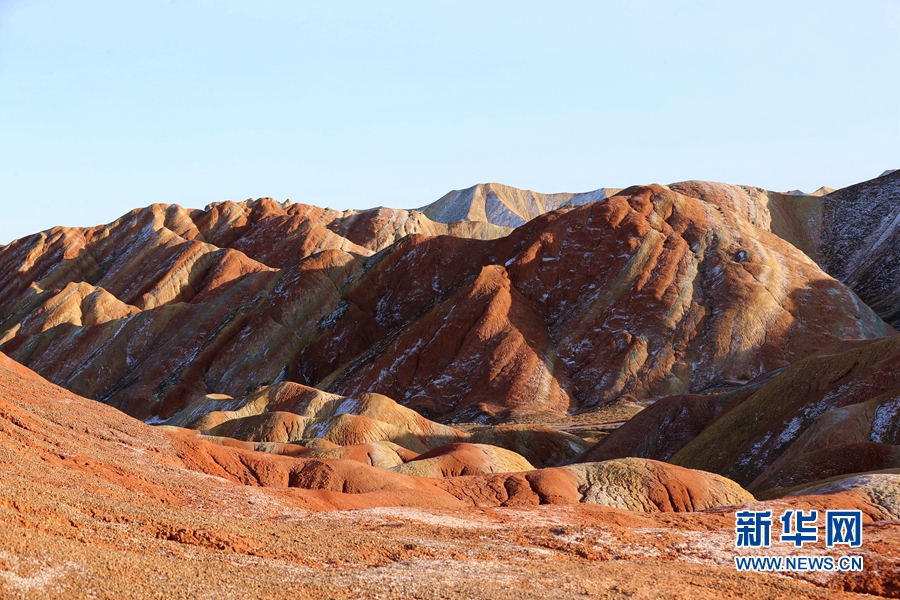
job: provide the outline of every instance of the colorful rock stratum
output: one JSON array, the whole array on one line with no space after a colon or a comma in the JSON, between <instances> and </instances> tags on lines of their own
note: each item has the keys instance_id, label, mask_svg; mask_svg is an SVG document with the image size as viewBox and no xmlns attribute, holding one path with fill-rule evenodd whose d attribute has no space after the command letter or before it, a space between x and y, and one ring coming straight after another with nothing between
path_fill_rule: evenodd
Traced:
<instances>
[{"instance_id":1,"label":"colorful rock stratum","mask_svg":"<svg viewBox=\"0 0 900 600\"><path fill-rule=\"evenodd\" d=\"M900 335L900 171L843 189L778 193L752 187L695 181L569 194L541 194L492 183L452 192L420 210L339 211L266 199L215 203L202 210L156 204L93 228L56 227L0 247L0 597L7 598L569 598L813 598L900 597ZM850 548L780 543L782 515L797 511L861 511L863 544ZM862 569L739 571L735 556L827 557L852 554L864 563ZM736 512L774 515L770 548L739 544Z\"/></svg>"}]
</instances>

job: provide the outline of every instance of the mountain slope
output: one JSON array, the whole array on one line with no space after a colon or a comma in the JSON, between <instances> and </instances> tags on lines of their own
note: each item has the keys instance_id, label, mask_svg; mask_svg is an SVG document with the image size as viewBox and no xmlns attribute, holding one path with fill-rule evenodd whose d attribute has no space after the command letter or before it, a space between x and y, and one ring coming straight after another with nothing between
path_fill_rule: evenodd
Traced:
<instances>
[{"instance_id":1,"label":"mountain slope","mask_svg":"<svg viewBox=\"0 0 900 600\"><path fill-rule=\"evenodd\" d=\"M202 212L161 204L132 212L112 224L83 230L59 228L14 242L0 252L0 349L53 381L83 395L103 400L141 419L166 419L207 393L242 396L263 385L289 380L347 396L379 392L434 419L491 421L519 412L581 410L628 394L644 397L699 390L720 379L746 379L791 363L841 339L881 337L892 331L844 286L832 279L797 249L735 213L658 185L630 189L601 202L543 215L497 240L411 234L375 254L365 246L381 236L379 227L349 227L361 235L355 243L328 228L348 215L302 205L283 206L270 200L212 205ZM107 291L100 313L88 299Z\"/></svg>"},{"instance_id":2,"label":"mountain slope","mask_svg":"<svg viewBox=\"0 0 900 600\"><path fill-rule=\"evenodd\" d=\"M770 495L830 478L900 467L900 336L879 340L843 342L765 376L747 386L722 394L673 396L657 401L588 451L580 460L599 461L630 456L664 460L687 467L720 473L741 483L752 491ZM893 502L888 494L884 500Z\"/></svg>"},{"instance_id":3,"label":"mountain slope","mask_svg":"<svg viewBox=\"0 0 900 600\"><path fill-rule=\"evenodd\" d=\"M824 197L824 212L823 219L826 224L820 246L823 269L848 285L885 320L896 327L900 325L900 172L894 171L881 177L836 191Z\"/></svg>"},{"instance_id":4,"label":"mountain slope","mask_svg":"<svg viewBox=\"0 0 900 600\"><path fill-rule=\"evenodd\" d=\"M725 209L742 215L759 227L770 231L801 249L831 275L849 286L885 320L895 326L900 325L900 210L900 172L888 171L880 177L823 195L803 195L781 194L747 186L691 181L669 185L674 191L712 203Z\"/></svg>"}]
</instances>

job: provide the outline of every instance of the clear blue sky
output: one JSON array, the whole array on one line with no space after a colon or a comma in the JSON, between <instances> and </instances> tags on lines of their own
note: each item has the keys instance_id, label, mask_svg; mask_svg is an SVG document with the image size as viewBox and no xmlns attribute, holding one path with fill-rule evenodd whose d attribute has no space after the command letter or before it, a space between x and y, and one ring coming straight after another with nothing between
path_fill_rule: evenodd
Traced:
<instances>
[{"instance_id":1,"label":"clear blue sky","mask_svg":"<svg viewBox=\"0 0 900 600\"><path fill-rule=\"evenodd\" d=\"M109 221L135 207L165 201L199 208L212 201L267 196L339 208L419 207L452 190L491 180L549 193L698 178L748 184L779 190L846 186L900 166L900 1L610 2L244 2L236 0L107 1L0 0L0 243L55 225L92 225Z\"/></svg>"}]
</instances>

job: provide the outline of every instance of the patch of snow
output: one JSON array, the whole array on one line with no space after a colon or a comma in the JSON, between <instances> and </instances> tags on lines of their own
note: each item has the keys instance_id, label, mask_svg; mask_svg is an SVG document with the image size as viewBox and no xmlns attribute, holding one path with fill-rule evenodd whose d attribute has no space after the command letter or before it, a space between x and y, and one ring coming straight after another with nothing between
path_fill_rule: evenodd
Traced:
<instances>
[{"instance_id":1,"label":"patch of snow","mask_svg":"<svg viewBox=\"0 0 900 600\"><path fill-rule=\"evenodd\" d=\"M897 441L894 439L896 427L891 427L900 412L900 397L879 405L876 410L872 425L872 430L870 436L870 440L874 442L891 444Z\"/></svg>"},{"instance_id":2,"label":"patch of snow","mask_svg":"<svg viewBox=\"0 0 900 600\"><path fill-rule=\"evenodd\" d=\"M803 422L802 417L794 417L788 425L786 429L779 435L775 442L778 447L779 447L795 439Z\"/></svg>"},{"instance_id":3,"label":"patch of snow","mask_svg":"<svg viewBox=\"0 0 900 600\"><path fill-rule=\"evenodd\" d=\"M319 330L320 332L334 327L341 318L346 314L351 304L345 300L340 300L333 311L319 322Z\"/></svg>"},{"instance_id":4,"label":"patch of snow","mask_svg":"<svg viewBox=\"0 0 900 600\"><path fill-rule=\"evenodd\" d=\"M330 424L327 420L313 425L306 429L304 433L304 437L308 437L319 438L323 437L328 431Z\"/></svg>"},{"instance_id":5,"label":"patch of snow","mask_svg":"<svg viewBox=\"0 0 900 600\"><path fill-rule=\"evenodd\" d=\"M359 405L359 401L355 399L350 398L343 401L337 408L334 413L335 417L345 414L358 414L358 413Z\"/></svg>"}]
</instances>

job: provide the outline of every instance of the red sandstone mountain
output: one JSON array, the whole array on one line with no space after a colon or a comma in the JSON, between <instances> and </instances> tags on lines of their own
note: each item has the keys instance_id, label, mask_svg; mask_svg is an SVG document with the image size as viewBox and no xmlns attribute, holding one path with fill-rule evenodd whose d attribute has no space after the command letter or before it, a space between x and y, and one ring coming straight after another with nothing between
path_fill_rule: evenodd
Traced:
<instances>
[{"instance_id":1,"label":"red sandstone mountain","mask_svg":"<svg viewBox=\"0 0 900 600\"><path fill-rule=\"evenodd\" d=\"M772 232L804 251L827 272L848 285L885 320L895 326L900 325L900 299L896 291L900 286L900 264L896 249L900 246L900 173L889 169L877 178L836 191L824 186L809 194L797 190L781 193L749 186L696 181L678 182L667 186L674 191L715 204L732 213L740 215L755 225ZM421 209L428 217L441 222L464 221L517 227L541 214L560 208L577 206L602 200L620 191L606 188L579 194L544 194L497 184L483 184L468 189L450 192L438 201Z\"/></svg>"},{"instance_id":2,"label":"red sandstone mountain","mask_svg":"<svg viewBox=\"0 0 900 600\"><path fill-rule=\"evenodd\" d=\"M111 225L85 229L58 228L14 242L0 251L0 349L55 382L79 394L101 400L143 419L168 419L197 398L216 393L238 397L275 382L291 381L351 397L376 391L429 417L452 421L495 420L510 414L583 410L627 394L642 398L699 390L721 379L745 380L796 361L839 340L883 336L892 331L846 287L826 274L802 252L734 211L657 186L630 189L602 201L537 217L501 239L475 239L459 235L496 236L496 230L446 226L449 235L406 234L429 221L417 213L376 211L350 215L303 205L283 206L270 200L212 205L203 211L159 204L132 212Z\"/></svg>"},{"instance_id":3,"label":"red sandstone mountain","mask_svg":"<svg viewBox=\"0 0 900 600\"><path fill-rule=\"evenodd\" d=\"M801 195L781 194L747 186L737 186L704 182L685 182L669 185L671 189L715 204L743 216L761 228L769 230L801 249L827 272L853 289L866 304L872 308L886 321L897 327L900 322L900 207L900 172L888 171L878 178L824 194Z\"/></svg>"}]
</instances>

